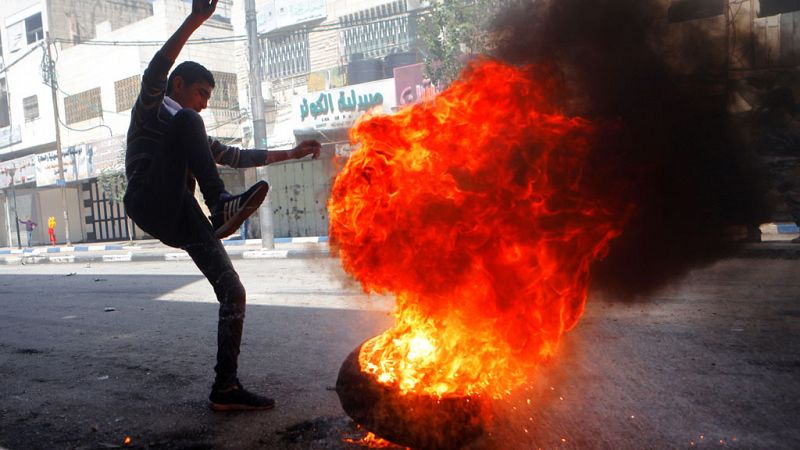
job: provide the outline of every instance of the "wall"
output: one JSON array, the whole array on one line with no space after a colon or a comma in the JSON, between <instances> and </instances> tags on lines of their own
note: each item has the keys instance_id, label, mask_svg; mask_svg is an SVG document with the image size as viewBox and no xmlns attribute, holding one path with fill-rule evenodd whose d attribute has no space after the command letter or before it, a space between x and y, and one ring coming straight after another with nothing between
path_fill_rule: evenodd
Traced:
<instances>
[{"instance_id":1,"label":"wall","mask_svg":"<svg viewBox=\"0 0 800 450\"><path fill-rule=\"evenodd\" d=\"M268 166L271 188L270 193L273 212L273 225L276 237L321 236L327 235L328 217L326 205L332 185L333 177L333 161L329 159L311 161L295 162Z\"/></svg>"},{"instance_id":2,"label":"wall","mask_svg":"<svg viewBox=\"0 0 800 450\"><path fill-rule=\"evenodd\" d=\"M24 45L13 53L9 41L9 28L35 13L41 13L45 30L47 15L42 3L35 1L18 1L11 0L3 2L3 7L0 11L0 31L3 41L3 57L6 67L13 66L4 73L7 81L11 128L19 127L22 141L0 148L0 159L6 159L3 155L23 153L33 148L44 146L52 146L55 139L52 117L53 112L50 90L43 82L40 66L44 52L39 42ZM23 99L35 95L38 101L39 117L27 122L24 117Z\"/></svg>"},{"instance_id":3,"label":"wall","mask_svg":"<svg viewBox=\"0 0 800 450\"><path fill-rule=\"evenodd\" d=\"M58 245L66 242L65 230L66 230L63 216L62 199L61 191L58 187L49 189L39 189L38 192L39 199L37 213L39 220L34 220L39 224L37 238L40 243L48 243L49 239L47 233L47 218L54 215L56 221L55 233ZM85 237L83 229L83 223L82 208L80 204L79 189L76 187L66 187L66 201L69 218L69 227L70 241L73 243L83 241Z\"/></svg>"},{"instance_id":4,"label":"wall","mask_svg":"<svg viewBox=\"0 0 800 450\"><path fill-rule=\"evenodd\" d=\"M136 75L141 75L152 57L190 12L191 4L180 1L160 1L153 4L154 15L136 23L111 31L107 25L102 27L97 40L132 41L151 41L153 45L137 46L79 45L62 51L62 62L58 65L61 87L65 94L74 94L100 86L104 116L70 125L75 130L65 129L62 134L63 147L106 138L112 135L125 135L130 122L130 110L116 112L115 82ZM186 45L175 65L187 60L197 61L213 71L229 72L235 63L229 44L218 44ZM202 114L210 135L229 137L239 135L238 123L228 123L239 115L239 111L226 111L206 109ZM232 32L230 25L210 20L193 34L192 39L230 37ZM110 128L104 127L89 129L102 124ZM63 112L63 98L60 103Z\"/></svg>"},{"instance_id":5,"label":"wall","mask_svg":"<svg viewBox=\"0 0 800 450\"><path fill-rule=\"evenodd\" d=\"M95 38L97 34L95 28L98 23L109 21L112 31L145 18L153 14L151 2L144 0L48 0L48 15L54 19L50 21L50 29L51 37L73 40L78 43ZM64 44L69 48L71 44Z\"/></svg>"}]
</instances>

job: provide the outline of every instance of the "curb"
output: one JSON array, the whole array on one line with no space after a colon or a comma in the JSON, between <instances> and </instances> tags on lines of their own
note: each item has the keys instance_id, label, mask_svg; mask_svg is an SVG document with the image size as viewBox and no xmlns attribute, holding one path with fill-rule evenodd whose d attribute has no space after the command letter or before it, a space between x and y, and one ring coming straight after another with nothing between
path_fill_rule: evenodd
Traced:
<instances>
[{"instance_id":1,"label":"curb","mask_svg":"<svg viewBox=\"0 0 800 450\"><path fill-rule=\"evenodd\" d=\"M81 245L50 247L15 249L0 249L0 255L18 254L23 255L27 254L32 255L38 255L42 253L85 252L113 251L126 250L138 250L141 248L135 245L109 244L94 244L92 245ZM328 243L328 236L320 236L318 237L275 238L273 243L280 244L295 244ZM257 245L261 245L261 239L249 239L245 240L237 239L227 239L222 241L224 246L234 246Z\"/></svg>"},{"instance_id":2,"label":"curb","mask_svg":"<svg viewBox=\"0 0 800 450\"><path fill-rule=\"evenodd\" d=\"M63 254L56 252L15 252L4 257L0 256L0 265L57 264L88 263L143 262L191 261L189 254L166 247L161 251L145 251L141 253L130 251L131 247L109 246L112 251L129 250L123 253L103 253L103 249L85 250L79 253ZM297 249L250 249L226 248L231 260L272 259L303 259L324 258L331 257L326 242L316 241L321 244L313 248Z\"/></svg>"},{"instance_id":3,"label":"curb","mask_svg":"<svg viewBox=\"0 0 800 450\"><path fill-rule=\"evenodd\" d=\"M168 247L147 248L116 243L110 244L82 245L17 249L0 249L0 265L55 264L90 263L140 262L189 261L190 257L184 252ZM274 249L252 248L261 245L261 239L230 239L222 241L231 260L284 259L307 259L331 257L327 236L314 237L274 238L275 244L318 244L299 249ZM763 242L745 245L737 254L738 257L760 258L800 259L800 245L787 242L800 234L800 229L793 223L767 223L760 226Z\"/></svg>"}]
</instances>

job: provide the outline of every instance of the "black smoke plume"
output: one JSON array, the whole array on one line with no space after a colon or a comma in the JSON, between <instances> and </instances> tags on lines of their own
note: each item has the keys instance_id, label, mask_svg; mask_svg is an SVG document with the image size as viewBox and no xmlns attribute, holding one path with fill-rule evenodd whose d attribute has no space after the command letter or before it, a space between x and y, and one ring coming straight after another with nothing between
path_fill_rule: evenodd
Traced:
<instances>
[{"instance_id":1,"label":"black smoke plume","mask_svg":"<svg viewBox=\"0 0 800 450\"><path fill-rule=\"evenodd\" d=\"M498 40L494 56L514 64L544 64L561 74L566 90L555 94L567 114L585 116L604 130L594 146L585 182L610 199L629 201L635 205L635 213L621 236L612 242L608 256L593 267L593 287L613 293L616 298L633 299L693 269L734 253L738 245L730 235L731 226L753 226L770 217L763 200L763 188L748 140L726 108L729 87L725 70L709 62L719 60L719 43L701 27L683 33L680 42L669 37L665 3L652 0L557 0L550 2L534 2L509 8L497 21L493 30Z\"/></svg>"}]
</instances>

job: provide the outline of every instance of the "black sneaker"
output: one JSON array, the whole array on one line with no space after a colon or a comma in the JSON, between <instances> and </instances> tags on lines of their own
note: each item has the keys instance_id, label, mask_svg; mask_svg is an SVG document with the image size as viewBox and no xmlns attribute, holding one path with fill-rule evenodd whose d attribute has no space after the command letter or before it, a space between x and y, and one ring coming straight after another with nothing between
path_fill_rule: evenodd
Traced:
<instances>
[{"instance_id":1,"label":"black sneaker","mask_svg":"<svg viewBox=\"0 0 800 450\"><path fill-rule=\"evenodd\" d=\"M264 181L259 181L245 192L239 195L232 195L222 199L214 208L210 217L217 238L222 239L230 235L239 228L244 221L252 214L256 211L266 196L269 189L268 183Z\"/></svg>"},{"instance_id":2,"label":"black sneaker","mask_svg":"<svg viewBox=\"0 0 800 450\"><path fill-rule=\"evenodd\" d=\"M235 385L225 390L212 390L209 397L211 409L215 411L236 411L267 410L275 408L275 399L258 395L245 390L239 382Z\"/></svg>"}]
</instances>

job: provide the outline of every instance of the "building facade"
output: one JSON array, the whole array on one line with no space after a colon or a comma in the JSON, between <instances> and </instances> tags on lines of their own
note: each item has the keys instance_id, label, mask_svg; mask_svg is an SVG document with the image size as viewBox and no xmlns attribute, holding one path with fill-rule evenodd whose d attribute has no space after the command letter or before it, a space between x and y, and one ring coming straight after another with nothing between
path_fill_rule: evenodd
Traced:
<instances>
[{"instance_id":1,"label":"building facade","mask_svg":"<svg viewBox=\"0 0 800 450\"><path fill-rule=\"evenodd\" d=\"M203 112L209 135L231 145L287 150L305 138L322 141L325 158L287 162L256 170L220 169L230 191L239 192L264 175L273 184L269 197L275 236L327 236L327 199L338 168L351 152L348 130L365 110L379 106L386 113L418 100L430 87L424 79L416 28L430 4L416 0L256 0L259 74L267 129L265 142L254 142L245 0L221 0L213 17L193 35L179 59L196 60L214 72L217 83L209 108ZM137 95L142 72L151 57L188 14L192 3L184 0L6 0L0 18L0 246L17 245L15 225L17 217L45 223L48 216L56 216L58 242L66 240L63 216L66 209L71 242L128 239L128 222L121 207L96 181L103 172L120 168L131 107ZM660 0L668 33L667 45L674 45L674 64L684 67L688 77L698 76L727 97L732 113L757 108L759 85L796 83L800 56L800 12L794 0ZM699 36L712 41L712 53L692 54L691 40ZM258 216L252 217L249 237L259 237ZM47 232L41 226L34 239L44 243ZM133 239L145 236L132 227Z\"/></svg>"},{"instance_id":2,"label":"building facade","mask_svg":"<svg viewBox=\"0 0 800 450\"><path fill-rule=\"evenodd\" d=\"M275 236L327 236L327 201L335 174L350 151L348 129L368 107L380 106L384 112L390 112L398 106L394 68L412 65L413 80L422 80L422 67L416 46L415 13L424 6L415 0L256 0L256 6L260 48L258 61L267 127L267 147L274 149L289 148L304 139L316 139L322 143L325 157L315 161L290 162L267 167L268 178L273 186L270 195ZM249 105L249 69L246 43L239 43L237 52L242 55L238 69L240 104ZM236 34L244 34L246 16L243 8L235 8L233 19ZM252 142L253 131L248 123L243 125L242 132L248 145L260 145Z\"/></svg>"},{"instance_id":3,"label":"building facade","mask_svg":"<svg viewBox=\"0 0 800 450\"><path fill-rule=\"evenodd\" d=\"M55 217L57 242L88 242L145 237L126 217L121 204L98 185L97 178L105 171L121 170L124 158L124 144L132 106L138 93L141 75L152 56L184 19L191 9L191 3L170 0L148 1L135 0L82 2L59 0L21 1L5 1L0 20L3 69L0 75L0 179L0 246L17 246L16 221L28 218L45 225L49 216ZM192 37L203 42L188 44L179 60L196 60L214 72L217 85L208 109L203 112L209 135L231 144L240 144L241 112L239 108L234 56L232 50L231 2L221 1L215 15ZM34 244L47 242L46 226L39 226L34 235Z\"/></svg>"}]
</instances>

